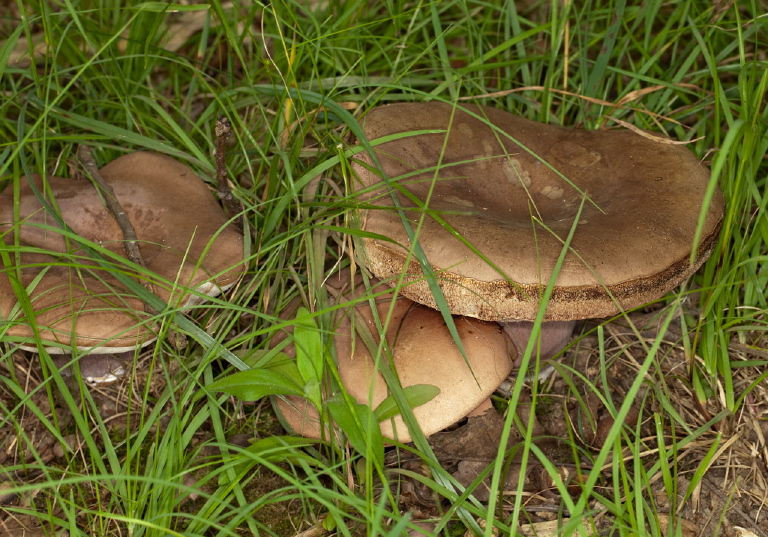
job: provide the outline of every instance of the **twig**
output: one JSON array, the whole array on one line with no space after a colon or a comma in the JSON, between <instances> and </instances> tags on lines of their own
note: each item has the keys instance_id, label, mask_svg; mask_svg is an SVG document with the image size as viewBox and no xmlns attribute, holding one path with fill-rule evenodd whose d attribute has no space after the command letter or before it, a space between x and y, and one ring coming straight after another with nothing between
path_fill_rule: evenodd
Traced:
<instances>
[{"instance_id":1,"label":"twig","mask_svg":"<svg viewBox=\"0 0 768 537\"><path fill-rule=\"evenodd\" d=\"M732 502L730 497L726 497L719 489L719 488L710 477L705 477L702 481L709 489L712 492L722 501L724 505L728 507L728 514L730 515L737 514L742 521L742 523L749 525L751 530L763 537L768 537L765 531L762 530L755 519L743 511L736 505Z\"/></svg>"},{"instance_id":2,"label":"twig","mask_svg":"<svg viewBox=\"0 0 768 537\"><path fill-rule=\"evenodd\" d=\"M216 123L215 134L217 139L215 155L217 187L219 197L228 216L233 217L241 213L241 207L239 202L233 195L227 179L226 156L226 145L232 130L231 122L225 116L219 116ZM243 232L243 223L241 218L235 221L239 231Z\"/></svg>"},{"instance_id":3,"label":"twig","mask_svg":"<svg viewBox=\"0 0 768 537\"><path fill-rule=\"evenodd\" d=\"M145 269L146 267L139 246L136 232L126 213L115 196L113 189L103 178L100 173L92 154L92 148L81 144L77 151L77 156L86 173L92 180L103 195L107 209L117 222L122 232L124 238L123 245L125 253L129 260ZM158 313L150 304L144 303L144 311L152 316ZM141 283L154 295L154 287L151 281L145 279Z\"/></svg>"}]
</instances>

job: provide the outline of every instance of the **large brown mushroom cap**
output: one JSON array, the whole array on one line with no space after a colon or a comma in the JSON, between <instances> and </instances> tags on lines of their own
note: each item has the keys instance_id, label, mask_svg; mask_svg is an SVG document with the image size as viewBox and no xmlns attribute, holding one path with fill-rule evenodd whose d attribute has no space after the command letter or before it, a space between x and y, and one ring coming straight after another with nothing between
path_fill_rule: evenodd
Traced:
<instances>
[{"instance_id":1,"label":"large brown mushroom cap","mask_svg":"<svg viewBox=\"0 0 768 537\"><path fill-rule=\"evenodd\" d=\"M391 324L386 336L393 349L393 365L403 386L422 384L436 385L441 392L429 402L412 410L425 435L431 435L458 421L484 402L511 372L516 354L515 347L498 324L465 317L455 317L455 324L467 357L466 361L455 344L439 311L414 302L398 327ZM373 359L358 341L354 354L341 337L337 342L340 377L351 395L360 402L367 402L371 389L374 408L386 398L388 391L384 377L375 371ZM394 420L381 423L382 434L387 438L396 438L404 443L410 441L411 437L402 419L399 415ZM341 322L340 330L345 330L345 322Z\"/></svg>"},{"instance_id":2,"label":"large brown mushroom cap","mask_svg":"<svg viewBox=\"0 0 768 537\"><path fill-rule=\"evenodd\" d=\"M213 297L235 283L244 271L243 236L227 223L227 218L205 184L189 167L167 156L139 151L119 158L99 170L105 181L110 184L136 231L142 256L149 271L158 276L153 282L155 291L162 300L182 306L191 301L190 289ZM142 302L122 287L110 273L89 260L77 245L56 231L55 221L45 211L33 193L26 178L21 178L19 211L21 222L14 225L12 188L0 194L0 231L11 235L17 225L20 243L43 250L65 254L60 259L42 252L20 254L21 283L28 288L41 338L65 347L71 346L102 352L116 352L136 347L152 340ZM80 236L124 257L123 234L114 218L107 212L96 188L90 181L33 175L31 179L41 192L51 192L63 220ZM17 301L5 270L0 278L0 312L6 320ZM28 321L17 315L18 322L9 329L8 335L20 338L31 337L33 333ZM34 286L28 287L41 273L41 277ZM42 229L41 224L55 229Z\"/></svg>"},{"instance_id":3,"label":"large brown mushroom cap","mask_svg":"<svg viewBox=\"0 0 768 537\"><path fill-rule=\"evenodd\" d=\"M582 192L587 194L569 253L559 273L545 319L560 320L606 316L641 305L662 296L692 274L712 252L722 222L724 201L719 190L711 202L693 265L689 262L695 231L709 179L709 171L684 147L660 143L626 130L583 131L536 123L490 107L466 106L469 111L487 119L544 160L547 165L519 145L471 115L442 102L392 104L371 109L364 118L364 129L369 141L397 133L431 129L449 130L447 134L421 134L379 144L375 149L384 172L438 214L453 231L427 214L418 239L440 280L452 312L489 320L534 320L539 307L539 296L549 279L582 202ZM365 238L371 271L384 280L407 272L409 282L401 292L420 303L437 307L416 261L404 268L409 240L396 211L373 209L363 213L364 229L391 238L394 242ZM357 168L361 198L373 204L391 208L393 204L367 154L363 153ZM405 195L397 195L414 227L421 213ZM484 260L453 235L463 238L490 262ZM572 185L549 167L561 173Z\"/></svg>"},{"instance_id":4,"label":"large brown mushroom cap","mask_svg":"<svg viewBox=\"0 0 768 537\"><path fill-rule=\"evenodd\" d=\"M23 252L20 256L19 270L22 285L27 289L35 316L34 323L43 342L59 343L47 347L49 354L68 354L72 345L83 351L90 350L101 353L124 352L147 344L156 339L142 302L120 284L114 277L91 261L85 260L80 267L70 259L60 259L47 254ZM20 340L32 338L34 334L30 320L25 317L20 309L13 314L14 308L18 308L18 300L8 278L6 270L0 276L0 312L10 325L6 333L10 337ZM21 344L22 348L33 351L37 350L36 346Z\"/></svg>"},{"instance_id":5,"label":"large brown mushroom cap","mask_svg":"<svg viewBox=\"0 0 768 537\"><path fill-rule=\"evenodd\" d=\"M384 338L392 350L393 364L402 386L425 384L437 386L441 391L434 399L413 409L424 434L430 435L454 423L469 413L490 396L511 371L517 352L513 343L498 324L460 317L453 318L468 360L461 354L438 311L399 297L395 303ZM366 300L339 312L334 338L340 378L346 389L359 403L367 404L370 400L374 409L388 396L388 389L383 376L376 371L373 358L357 333L366 329L375 342L379 341L373 311ZM276 399L280 412L294 430L306 436L319 437L320 429L315 415L308 411L313 409L299 398ZM328 283L337 296L336 303L343 304L361 297L367 291L358 279L355 290L350 289L348 278L335 278ZM411 438L402 418L398 417L381 423L382 434L387 438L408 442ZM394 295L389 292L376 298L376 312L383 323L387 317ZM389 287L372 279L372 290L377 293Z\"/></svg>"}]
</instances>

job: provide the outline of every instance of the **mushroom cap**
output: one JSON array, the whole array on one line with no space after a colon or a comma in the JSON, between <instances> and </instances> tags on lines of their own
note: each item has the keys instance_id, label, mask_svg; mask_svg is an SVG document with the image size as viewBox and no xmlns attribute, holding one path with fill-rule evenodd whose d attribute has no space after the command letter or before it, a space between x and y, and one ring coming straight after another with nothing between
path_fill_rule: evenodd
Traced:
<instances>
[{"instance_id":1,"label":"mushroom cap","mask_svg":"<svg viewBox=\"0 0 768 537\"><path fill-rule=\"evenodd\" d=\"M108 272L89 260L78 259L74 264L71 258L58 258L44 253L22 252L18 266L22 285L27 289L34 313L34 323L49 354L69 354L73 345L83 352L95 352L101 354L125 352L148 344L156 339L142 301L125 288ZM20 309L14 313L14 308L18 308L18 301L6 272L0 273L0 314L11 324L5 334L16 339L32 339L34 334L31 324ZM21 344L21 348L34 352L38 350L34 344Z\"/></svg>"},{"instance_id":2,"label":"mushroom cap","mask_svg":"<svg viewBox=\"0 0 768 537\"><path fill-rule=\"evenodd\" d=\"M517 354L515 346L498 324L469 318L455 317L454 321L467 357L466 361L453 340L440 312L398 296L384 337L392 350L394 367L402 386L425 384L437 386L441 391L434 399L412 410L425 435L430 435L454 423L469 413L491 395L511 371ZM366 300L339 311L334 337L340 378L348 393L362 404L372 403L374 409L388 396L388 388L382 375L376 371L373 358L357 333L367 329L375 342L379 342L373 312ZM309 437L320 437L316 414L301 413L310 407L293 398L287 400L273 398L279 411L294 431ZM357 279L354 291L350 288L349 279L342 277L328 283L337 296L336 303L343 304L358 299L367 293L361 280ZM411 438L401 416L380 423L383 437L408 442ZM392 290L376 298L377 313L382 322L387 318L394 295ZM374 294L390 288L373 279L370 287ZM290 355L293 349L286 349Z\"/></svg>"},{"instance_id":3,"label":"mushroom cap","mask_svg":"<svg viewBox=\"0 0 768 537\"><path fill-rule=\"evenodd\" d=\"M0 233L12 233L17 225L20 242L30 247L21 252L19 269L22 283L28 290L41 340L55 343L48 351L63 353L67 347L103 353L120 352L154 341L142 302L120 284L111 274L89 259L77 244L57 232L55 222L46 212L28 184L30 179L43 192L50 192L63 219L74 232L122 257L124 237L118 224L105 208L97 188L88 180L35 175L20 180L19 213L21 222L14 224L12 188L0 194ZM206 185L189 167L166 156L148 152L136 152L118 158L99 170L105 181L109 183L135 229L143 259L148 270L158 276L152 280L156 294L164 301L181 306L188 305L195 299L190 290L213 296L234 284L245 270L242 235L231 225ZM18 302L7 275L8 267L4 267L0 282L0 314L14 323L7 333L16 338L33 337L29 320L10 314ZM132 270L116 261L116 271Z\"/></svg>"},{"instance_id":4,"label":"mushroom cap","mask_svg":"<svg viewBox=\"0 0 768 537\"><path fill-rule=\"evenodd\" d=\"M613 315L657 299L694 273L713 251L722 222L724 206L722 192L716 191L707 212L694 263L690 263L696 227L710 177L709 171L685 148L652 140L627 130L583 131L538 123L489 107L469 106L465 108L514 138L515 142L470 114L443 102L389 104L371 109L364 118L364 131L369 140L412 131L439 129L446 132L408 136L378 144L374 149L385 174L428 206L417 238L438 278L452 313L488 320L534 320L541 296L581 206L581 215L546 311L545 320L568 320ZM407 282L400 292L417 302L437 307L417 261L405 266L409 239L385 185L367 153L355 164L361 200L379 207L363 211L363 229L392 239L364 238L370 271L384 280L405 273ZM414 228L424 210L400 192L397 196Z\"/></svg>"},{"instance_id":5,"label":"mushroom cap","mask_svg":"<svg viewBox=\"0 0 768 537\"><path fill-rule=\"evenodd\" d=\"M498 324L465 317L456 317L454 321L467 357L466 361L453 340L440 312L414 302L399 325L391 324L385 337L393 348L393 366L403 386L426 384L437 386L441 391L434 399L412 410L425 435L431 435L458 421L487 399L511 372L516 354L515 348ZM368 402L372 390L371 400L374 408L388 396L388 389L382 375L375 370L374 360L358 341L352 353L351 338L342 336L349 320L346 316L340 324L337 339L337 349L339 373L345 388L359 402ZM391 420L381 423L382 435L387 438L395 438L402 442L408 442L412 439L400 415ZM380 315L387 314L383 307L379 305Z\"/></svg>"},{"instance_id":6,"label":"mushroom cap","mask_svg":"<svg viewBox=\"0 0 768 537\"><path fill-rule=\"evenodd\" d=\"M323 432L319 414L317 410L310 401L302 397L291 395L273 396L270 399L276 414L283 427L295 434L308 438L316 439L320 440L329 438L329 432L327 426Z\"/></svg>"}]
</instances>

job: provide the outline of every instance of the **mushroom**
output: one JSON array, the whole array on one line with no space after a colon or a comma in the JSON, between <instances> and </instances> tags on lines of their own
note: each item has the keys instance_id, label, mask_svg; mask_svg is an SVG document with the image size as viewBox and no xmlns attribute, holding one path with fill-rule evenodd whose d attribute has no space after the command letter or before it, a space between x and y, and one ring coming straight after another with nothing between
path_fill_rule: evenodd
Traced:
<instances>
[{"instance_id":1,"label":"mushroom","mask_svg":"<svg viewBox=\"0 0 768 537\"><path fill-rule=\"evenodd\" d=\"M384 337L392 352L392 364L403 387L421 384L436 385L441 391L434 399L412 410L424 434L431 435L458 421L478 407L487 408L485 403L496 388L506 379L512 368L517 352L498 324L462 317L454 319L466 356L466 361L454 341L440 313L403 297L397 297ZM346 390L358 403L367 404L370 400L374 409L389 395L384 377L376 370L373 358L357 333L361 330L369 330L375 342L380 343L374 315L367 300L358 301L367 292L359 275L352 289L349 277L345 274L331 278L327 285L337 304L355 304L338 311L334 336L339 375ZM321 429L317 413L305 399L293 396L276 397L272 399L277 412L289 429L307 437L321 438ZM387 438L409 443L411 436L401 417L381 422L382 435ZM387 317L395 293L390 291L376 298L376 311L382 323ZM370 293L377 293L390 288L373 278ZM286 337L283 333L272 340L273 346ZM296 302L285 310L287 315L298 307ZM290 355L296 352L290 345L285 351Z\"/></svg>"},{"instance_id":2,"label":"mushroom","mask_svg":"<svg viewBox=\"0 0 768 537\"><path fill-rule=\"evenodd\" d=\"M369 109L362 124L368 141L426 129L440 132L403 136L374 146L383 173L390 178L406 219L419 231L418 240L436 277L452 314L505 323L506 330L524 349L543 294L572 226L577 225L545 311L541 334L542 358L557 353L569 340L575 320L609 316L629 310L659 298L693 274L713 251L723 221L724 196L718 189L710 201L696 245L696 229L710 179L709 171L687 149L624 130L585 131L541 124L490 107L468 106L464 109L440 102L391 104ZM387 187L371 157L365 151L353 165L357 173L360 202L379 206L362 212L363 230L381 236L364 238L367 265L375 276L394 283L404 273L403 296L436 309L437 304L417 260L407 263L410 241Z\"/></svg>"},{"instance_id":3,"label":"mushroom","mask_svg":"<svg viewBox=\"0 0 768 537\"><path fill-rule=\"evenodd\" d=\"M49 176L44 179L36 174L20 180L18 220L14 217L14 195L11 188L0 194L0 231L7 237L17 232L21 247L17 253L10 251L11 266L4 265L0 282L0 312L8 327L4 337L6 341L15 340L24 350L37 351L37 336L49 354L67 355L73 350L93 358L80 361L81 366L95 367L93 378L109 378L109 370L119 368L120 359L111 366L112 360L95 356L127 352L133 357L134 351L154 341L151 316L145 312L142 301L121 285L111 272L91 260L76 242L62 234L34 194L29 182L33 182L40 192L50 193L49 201L56 207L65 223L82 238L100 245L117 256L124 257L122 230L104 207L100 195L90 181ZM142 255L156 294L167 303L185 308L199 301L201 295L214 297L234 284L244 272L243 236L231 225L205 184L189 167L163 155L146 152L137 152L120 157L99 170L105 181L109 183L136 231ZM29 297L33 318L27 318L20 306L9 274L17 274ZM116 271L132 271L117 258L111 261Z\"/></svg>"}]
</instances>

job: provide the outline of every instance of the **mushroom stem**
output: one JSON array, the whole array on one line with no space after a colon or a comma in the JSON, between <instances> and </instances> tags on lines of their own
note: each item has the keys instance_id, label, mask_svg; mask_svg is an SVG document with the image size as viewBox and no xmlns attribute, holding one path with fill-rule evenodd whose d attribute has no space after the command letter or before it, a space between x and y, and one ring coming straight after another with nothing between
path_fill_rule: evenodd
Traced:
<instances>
[{"instance_id":1,"label":"mushroom stem","mask_svg":"<svg viewBox=\"0 0 768 537\"><path fill-rule=\"evenodd\" d=\"M538 354L541 359L548 359L552 357L565 347L570 340L576 323L575 319L570 321L548 321L541 324L539 345L534 349L534 355ZM527 344L532 335L534 323L529 321L515 321L511 320L499 323L503 328L506 334L511 338L518 350L518 357L515 366L519 366Z\"/></svg>"},{"instance_id":2,"label":"mushroom stem","mask_svg":"<svg viewBox=\"0 0 768 537\"><path fill-rule=\"evenodd\" d=\"M121 352L108 354L104 353L85 354L78 357L79 372L85 383L92 386L110 384L117 381L126 376L127 365L134 360L135 350ZM53 354L51 358L55 366L60 370L62 377L70 378L74 375L72 366L73 358L72 354Z\"/></svg>"}]
</instances>

